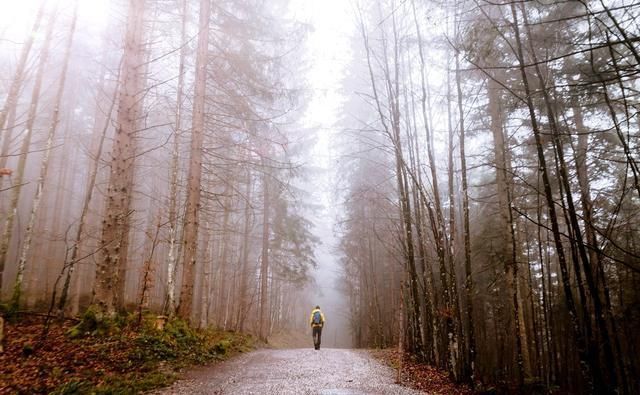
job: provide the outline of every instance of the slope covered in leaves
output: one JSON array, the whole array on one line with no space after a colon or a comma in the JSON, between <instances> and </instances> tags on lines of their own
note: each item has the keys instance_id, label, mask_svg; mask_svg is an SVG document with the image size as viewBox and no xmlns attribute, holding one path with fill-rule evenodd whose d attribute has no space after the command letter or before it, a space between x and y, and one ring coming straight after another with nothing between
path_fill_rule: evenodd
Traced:
<instances>
[{"instance_id":1,"label":"slope covered in leaves","mask_svg":"<svg viewBox=\"0 0 640 395\"><path fill-rule=\"evenodd\" d=\"M249 337L231 332L191 329L182 321L171 321L161 330L154 329L153 320L145 320L139 327L134 320L123 319L107 323L87 325L86 319L76 326L68 321L63 324L53 324L43 339L44 319L29 317L6 325L5 351L0 356L0 394L11 393L31 394L38 393L134 393L168 385L179 377L181 369L188 366L223 360L234 354L248 350L252 341Z\"/></svg>"},{"instance_id":2,"label":"slope covered in leaves","mask_svg":"<svg viewBox=\"0 0 640 395\"><path fill-rule=\"evenodd\" d=\"M413 357L406 355L403 361L401 379L401 384L430 394L455 395L470 395L474 393L468 386L454 383L449 377L447 373L441 370L427 364L417 362ZM372 355L397 370L398 367L399 355L396 349L372 350Z\"/></svg>"}]
</instances>

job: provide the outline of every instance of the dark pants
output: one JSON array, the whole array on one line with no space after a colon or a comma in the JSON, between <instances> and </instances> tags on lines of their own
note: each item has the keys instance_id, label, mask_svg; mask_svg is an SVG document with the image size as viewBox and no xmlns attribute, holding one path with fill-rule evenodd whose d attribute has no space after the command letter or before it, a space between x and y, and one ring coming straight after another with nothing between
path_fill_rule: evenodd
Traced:
<instances>
[{"instance_id":1,"label":"dark pants","mask_svg":"<svg viewBox=\"0 0 640 395\"><path fill-rule=\"evenodd\" d=\"M312 328L313 333L314 347L316 350L320 348L321 340L322 327L321 326L317 326Z\"/></svg>"}]
</instances>

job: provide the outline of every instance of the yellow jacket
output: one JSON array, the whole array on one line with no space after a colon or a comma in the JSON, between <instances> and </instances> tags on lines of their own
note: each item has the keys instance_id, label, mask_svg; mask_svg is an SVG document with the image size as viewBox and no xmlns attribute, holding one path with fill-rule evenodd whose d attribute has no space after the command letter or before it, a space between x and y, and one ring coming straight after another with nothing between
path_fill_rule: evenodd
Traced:
<instances>
[{"instance_id":1,"label":"yellow jacket","mask_svg":"<svg viewBox=\"0 0 640 395\"><path fill-rule=\"evenodd\" d=\"M316 324L315 326L319 326L321 327L323 326L325 322L325 318L323 313L322 313L320 309L314 309L311 313L309 321L311 326L314 327L313 320L314 315L316 311L319 312L320 312L321 318L321 324L319 325Z\"/></svg>"}]
</instances>

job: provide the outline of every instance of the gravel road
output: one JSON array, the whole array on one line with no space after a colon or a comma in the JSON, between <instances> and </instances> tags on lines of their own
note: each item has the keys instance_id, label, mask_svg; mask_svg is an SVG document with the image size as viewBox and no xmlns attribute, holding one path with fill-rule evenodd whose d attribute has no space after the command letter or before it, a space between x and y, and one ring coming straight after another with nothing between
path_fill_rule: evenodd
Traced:
<instances>
[{"instance_id":1,"label":"gravel road","mask_svg":"<svg viewBox=\"0 0 640 395\"><path fill-rule=\"evenodd\" d=\"M185 380L178 381L174 385L154 394L309 394L332 395L391 394L418 394L422 393L394 384L394 371L383 365L364 351L340 349L323 349L316 351L312 349L291 349L287 350L261 350L242 355L229 361L209 367L199 368L188 373Z\"/></svg>"}]
</instances>

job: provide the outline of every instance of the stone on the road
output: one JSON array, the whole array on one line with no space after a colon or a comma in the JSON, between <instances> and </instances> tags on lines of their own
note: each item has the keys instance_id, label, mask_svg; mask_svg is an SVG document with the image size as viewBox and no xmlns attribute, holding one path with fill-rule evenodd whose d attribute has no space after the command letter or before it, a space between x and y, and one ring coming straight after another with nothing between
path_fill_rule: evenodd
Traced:
<instances>
[{"instance_id":1,"label":"stone on the road","mask_svg":"<svg viewBox=\"0 0 640 395\"><path fill-rule=\"evenodd\" d=\"M261 350L249 353L217 365L198 369L189 373L186 379L177 382L172 386L156 393L165 394L297 394L337 395L388 394L408 395L422 393L394 384L394 370L383 365L364 351L340 349L291 349L289 350Z\"/></svg>"}]
</instances>

